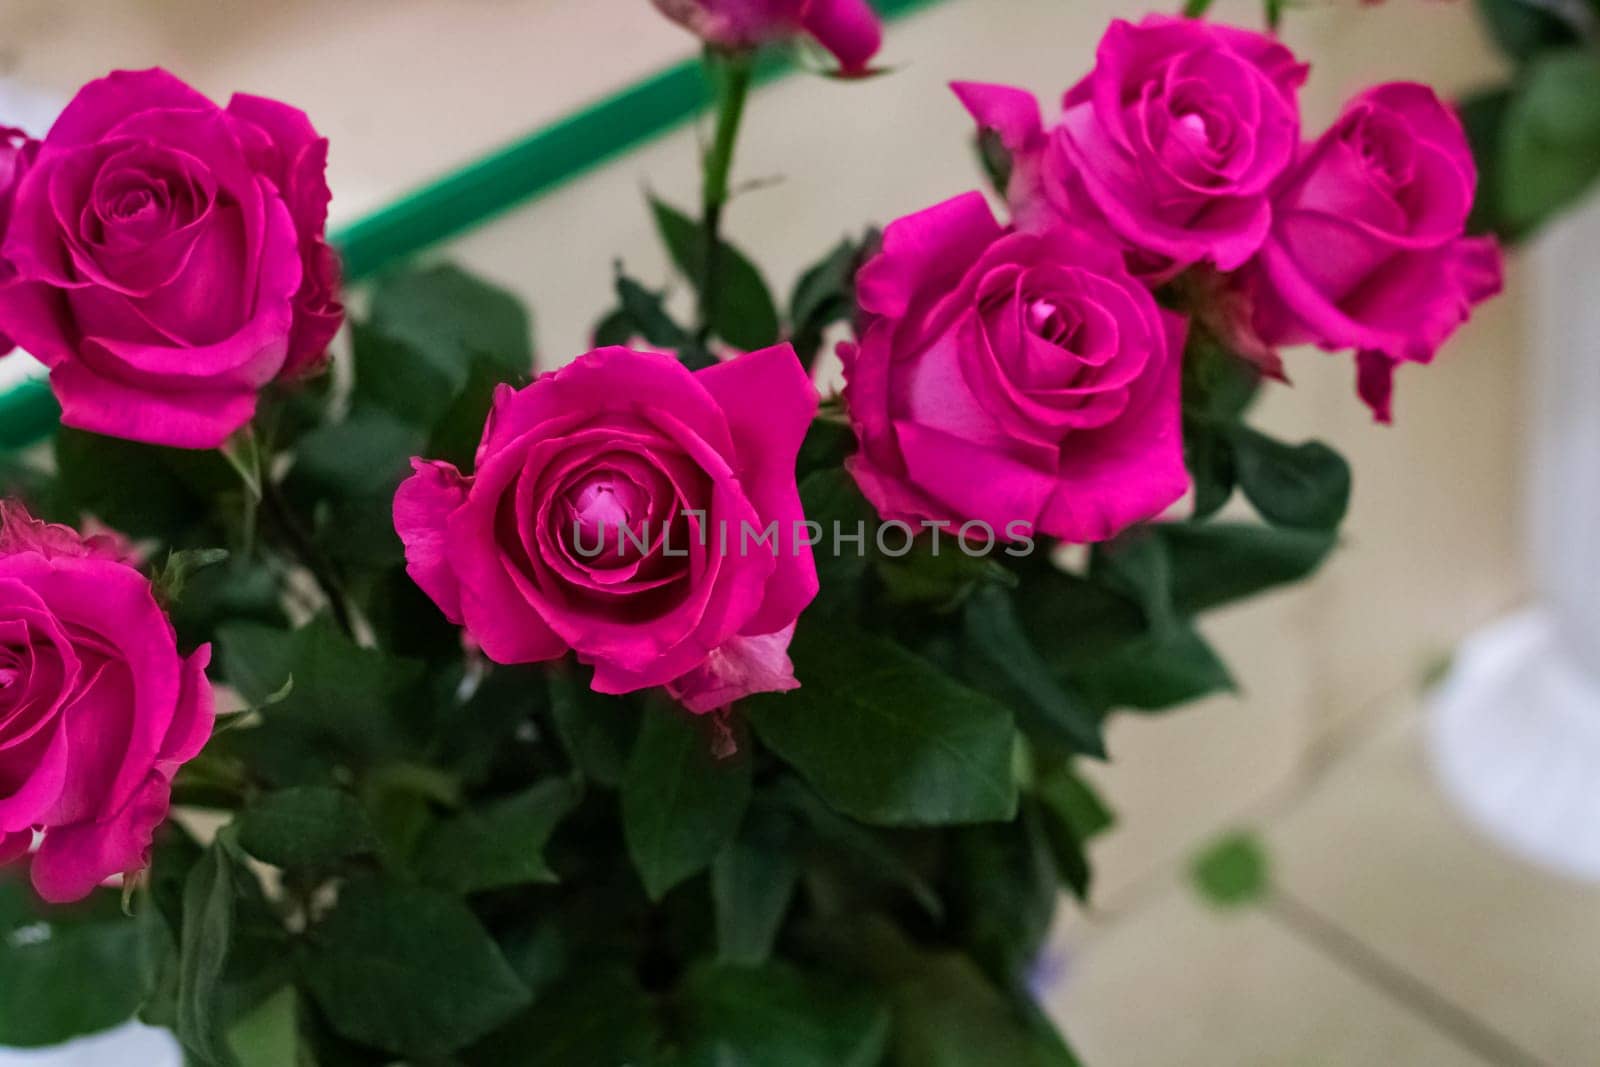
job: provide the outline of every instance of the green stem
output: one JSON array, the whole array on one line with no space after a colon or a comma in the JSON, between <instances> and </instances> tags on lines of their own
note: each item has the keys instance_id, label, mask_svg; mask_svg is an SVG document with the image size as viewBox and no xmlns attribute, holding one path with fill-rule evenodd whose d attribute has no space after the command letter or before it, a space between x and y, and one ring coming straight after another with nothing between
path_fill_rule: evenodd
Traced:
<instances>
[{"instance_id":1,"label":"green stem","mask_svg":"<svg viewBox=\"0 0 1600 1067\"><path fill-rule=\"evenodd\" d=\"M346 590L334 565L303 526L277 485L268 477L263 480L263 512L276 527L293 555L309 570L328 601L334 619L346 636L355 637L354 616Z\"/></svg>"},{"instance_id":2,"label":"green stem","mask_svg":"<svg viewBox=\"0 0 1600 1067\"><path fill-rule=\"evenodd\" d=\"M697 339L703 345L709 337L716 317L722 253L720 230L722 213L729 197L729 182L735 145L751 83L752 68L750 55L743 53L724 53L707 50L706 64L717 88L717 118L714 136L703 157L702 234L705 244L702 276L700 280Z\"/></svg>"},{"instance_id":3,"label":"green stem","mask_svg":"<svg viewBox=\"0 0 1600 1067\"><path fill-rule=\"evenodd\" d=\"M247 426L222 446L220 453L238 475L244 488L241 523L242 557L248 561L254 554L259 505L262 497L263 469L261 443L251 425Z\"/></svg>"}]
</instances>

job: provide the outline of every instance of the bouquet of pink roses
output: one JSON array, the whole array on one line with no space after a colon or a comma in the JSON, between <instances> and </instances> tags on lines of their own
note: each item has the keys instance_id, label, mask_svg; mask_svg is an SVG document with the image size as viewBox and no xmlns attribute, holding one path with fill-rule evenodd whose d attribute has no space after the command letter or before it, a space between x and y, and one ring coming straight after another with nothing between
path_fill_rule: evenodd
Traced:
<instances>
[{"instance_id":1,"label":"bouquet of pink roses","mask_svg":"<svg viewBox=\"0 0 1600 1067\"><path fill-rule=\"evenodd\" d=\"M756 266L720 232L756 48L806 33L837 57L841 76L866 76L880 29L862 0L657 0L703 39L717 107L697 215L651 201L662 241L697 298L692 321L620 268L592 350L536 376L527 315L511 296L449 266L409 268L376 280L362 318L345 315L338 257L325 240L327 143L294 107L243 95L220 107L165 71L119 72L84 87L41 141L11 130L0 148L0 333L47 366L62 418L51 449L0 459L0 905L7 931L0 1044L45 1044L138 1016L174 1031L195 1063L232 1064L244 1036L274 1025L302 1064L1069 1064L1075 1061L1037 1006L1029 981L1061 889L1089 893L1086 844L1111 818L1078 773L1111 713L1172 708L1233 684L1193 622L1203 612L1311 574L1335 546L1352 485L1348 465L1325 444L1279 442L1247 424L1252 397L1287 377L1281 347L1306 343L1353 354L1358 395L1386 422L1400 365L1426 362L1501 280L1497 247L1465 233L1477 173L1459 121L1424 85L1387 83L1362 92L1320 136L1306 137L1296 98L1308 69L1273 35L1177 16L1111 24L1091 71L1048 110L1020 87L955 84L1006 212L970 191L837 246L801 277L781 311ZM823 398L825 340L840 338L844 392Z\"/></svg>"}]
</instances>

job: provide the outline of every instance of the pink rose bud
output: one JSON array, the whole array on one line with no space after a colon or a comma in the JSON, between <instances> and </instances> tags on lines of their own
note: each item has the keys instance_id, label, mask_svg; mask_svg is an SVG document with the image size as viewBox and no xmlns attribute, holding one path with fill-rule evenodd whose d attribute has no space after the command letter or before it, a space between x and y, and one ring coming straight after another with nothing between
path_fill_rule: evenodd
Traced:
<instances>
[{"instance_id":1,"label":"pink rose bud","mask_svg":"<svg viewBox=\"0 0 1600 1067\"><path fill-rule=\"evenodd\" d=\"M993 129L1014 156L1009 198L1018 225L1034 229L1061 220L1096 229L1124 245L1140 274L1162 281L1189 264L1207 261L1226 271L1241 267L1261 245L1270 224L1269 189L1293 161L1299 138L1297 92L1308 72L1287 48L1269 36L1200 20L1151 15L1138 24L1114 21L1100 43L1095 70L1064 96L1061 120L1046 130L1037 102L1024 90L960 82L954 89L982 128Z\"/></svg>"},{"instance_id":2,"label":"pink rose bud","mask_svg":"<svg viewBox=\"0 0 1600 1067\"><path fill-rule=\"evenodd\" d=\"M336 261L323 240L329 195L324 175L327 146L301 112L275 101L237 95L224 110L164 71L118 72L82 88L38 147L16 188L0 257L10 265L0 285L0 329L50 368L51 383L69 426L145 442L192 448L213 448L253 418L258 392L268 383L316 369L342 319Z\"/></svg>"},{"instance_id":3,"label":"pink rose bud","mask_svg":"<svg viewBox=\"0 0 1600 1067\"><path fill-rule=\"evenodd\" d=\"M837 58L845 74L861 73L882 44L880 23L866 0L653 0L658 9L707 43L726 50L741 51L807 33Z\"/></svg>"},{"instance_id":4,"label":"pink rose bud","mask_svg":"<svg viewBox=\"0 0 1600 1067\"><path fill-rule=\"evenodd\" d=\"M1390 419L1393 370L1401 362L1428 363L1445 340L1467 319L1473 306L1501 290L1502 258L1493 239L1463 237L1477 184L1477 170L1458 118L1426 85L1393 83L1373 87L1352 101L1331 129L1303 152L1275 198L1273 231L1244 281L1257 333L1270 344L1315 343L1331 350L1358 351L1358 391L1382 422Z\"/></svg>"},{"instance_id":5,"label":"pink rose bud","mask_svg":"<svg viewBox=\"0 0 1600 1067\"><path fill-rule=\"evenodd\" d=\"M1010 233L996 223L983 197L974 191L893 223L886 229L882 250L857 275L858 299L865 315L859 344L841 346L847 382L845 398L861 447L848 464L863 492L887 521L949 524L952 533L973 522L967 536L1025 541L1034 531L1076 542L1099 541L1158 513L1181 497L1189 484L1182 453L1179 384L1186 320L1159 308L1148 290L1127 272L1116 247L1074 230Z\"/></svg>"},{"instance_id":6,"label":"pink rose bud","mask_svg":"<svg viewBox=\"0 0 1600 1067\"><path fill-rule=\"evenodd\" d=\"M43 837L29 868L35 889L49 902L80 900L108 878L147 867L152 836L168 812L171 781L178 767L198 754L211 734L214 696L204 673L211 650L205 645L186 658L179 654L173 630L144 576L123 560L126 544L109 537L81 538L71 530L34 521L18 505L0 502L0 864L26 855L38 831Z\"/></svg>"},{"instance_id":7,"label":"pink rose bud","mask_svg":"<svg viewBox=\"0 0 1600 1067\"><path fill-rule=\"evenodd\" d=\"M795 480L795 460L819 401L793 350L786 344L746 354L693 373L669 355L601 348L519 390L501 386L469 477L444 463L419 460L394 499L394 517L413 580L498 663L513 664L556 659L571 651L594 668L593 689L613 695L663 685L693 712L712 711L752 693L796 687L787 649L794 624L819 587Z\"/></svg>"}]
</instances>

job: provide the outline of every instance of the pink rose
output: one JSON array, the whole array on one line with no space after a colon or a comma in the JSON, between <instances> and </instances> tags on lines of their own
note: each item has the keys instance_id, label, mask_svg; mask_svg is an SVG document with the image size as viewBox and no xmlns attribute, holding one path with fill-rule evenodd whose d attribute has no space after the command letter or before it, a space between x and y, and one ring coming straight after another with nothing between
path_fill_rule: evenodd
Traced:
<instances>
[{"instance_id":1,"label":"pink rose","mask_svg":"<svg viewBox=\"0 0 1600 1067\"><path fill-rule=\"evenodd\" d=\"M861 73L881 45L881 26L867 0L652 0L660 11L711 45L728 50L746 50L804 33L811 36L838 59L845 74Z\"/></svg>"},{"instance_id":2,"label":"pink rose","mask_svg":"<svg viewBox=\"0 0 1600 1067\"><path fill-rule=\"evenodd\" d=\"M0 288L0 328L51 369L51 381L68 425L124 438L181 447L214 448L251 419L262 387L316 365L343 313L336 300L337 272L323 239L328 194L323 175L326 146L299 111L260 98L236 96L225 111L164 71L117 72L82 89L55 123L18 186L0 257L9 262L10 277Z\"/></svg>"},{"instance_id":3,"label":"pink rose","mask_svg":"<svg viewBox=\"0 0 1600 1067\"><path fill-rule=\"evenodd\" d=\"M1126 245L1139 272L1163 280L1189 264L1207 260L1227 271L1243 265L1264 241L1272 218L1268 191L1293 160L1300 132L1296 94L1308 71L1288 49L1270 37L1200 20L1151 15L1138 25L1115 20L1100 43L1096 68L1063 98L1063 113L1056 127L1045 131L1037 102L1025 91L1004 86L958 83L952 87L982 127L994 130L1014 156L1009 198L1019 226L1032 229L1058 219L1102 229Z\"/></svg>"},{"instance_id":4,"label":"pink rose","mask_svg":"<svg viewBox=\"0 0 1600 1067\"><path fill-rule=\"evenodd\" d=\"M1308 146L1276 195L1272 233L1244 282L1256 333L1269 344L1315 343L1329 349L1358 349L1358 391L1381 421L1390 421L1393 368L1401 361L1429 363L1440 346L1468 317L1472 307L1501 290L1502 270L1499 249L1492 240L1462 237L1478 181L1476 167L1458 118L1427 87L1409 83L1390 83L1368 90L1351 102L1323 138Z\"/></svg>"},{"instance_id":5,"label":"pink rose","mask_svg":"<svg viewBox=\"0 0 1600 1067\"><path fill-rule=\"evenodd\" d=\"M23 131L10 127L0 126L0 234L4 234L11 213L16 187L37 149L38 142L31 140ZM14 341L0 331L0 356L8 354L14 348ZM0 282L10 276L10 267L0 259Z\"/></svg>"},{"instance_id":6,"label":"pink rose","mask_svg":"<svg viewBox=\"0 0 1600 1067\"><path fill-rule=\"evenodd\" d=\"M999 227L980 193L968 193L889 225L882 249L857 275L857 294L866 318L858 345L840 346L847 378L846 402L861 445L849 466L862 490L886 520L987 524L989 536L1022 540L1015 523L1074 542L1099 541L1160 512L1186 492L1188 481L1182 454L1179 383L1185 328L1182 317L1159 309L1150 293L1127 272L1116 250L1068 229L1013 234Z\"/></svg>"},{"instance_id":7,"label":"pink rose","mask_svg":"<svg viewBox=\"0 0 1600 1067\"><path fill-rule=\"evenodd\" d=\"M121 558L125 547L109 538L81 538L72 531L32 520L19 506L0 502L0 864L25 856L39 830L43 838L31 862L32 881L42 897L55 903L80 899L109 877L146 867L152 835L168 811L171 780L178 766L197 755L211 734L213 695L205 674L210 646L203 646L186 658L179 654L173 629L155 598L148 580Z\"/></svg>"},{"instance_id":8,"label":"pink rose","mask_svg":"<svg viewBox=\"0 0 1600 1067\"><path fill-rule=\"evenodd\" d=\"M613 695L665 684L693 712L714 710L750 693L796 687L786 648L794 622L819 589L795 481L796 455L817 407L817 395L793 351L787 344L746 354L692 374L671 356L603 347L519 390L500 388L470 478L446 463L414 461L416 472L395 495L394 514L413 580L498 663L554 660L570 650L595 668L593 689Z\"/></svg>"}]
</instances>

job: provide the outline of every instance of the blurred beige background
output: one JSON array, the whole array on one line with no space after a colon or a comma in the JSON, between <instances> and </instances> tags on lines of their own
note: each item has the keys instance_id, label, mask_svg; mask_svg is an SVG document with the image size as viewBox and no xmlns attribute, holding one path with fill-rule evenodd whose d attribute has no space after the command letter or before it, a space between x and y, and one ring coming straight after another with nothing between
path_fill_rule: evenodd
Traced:
<instances>
[{"instance_id":1,"label":"blurred beige background","mask_svg":"<svg viewBox=\"0 0 1600 1067\"><path fill-rule=\"evenodd\" d=\"M1314 584L1231 611L1208 624L1245 691L1160 719L1125 717L1111 731L1112 763L1093 770L1121 819L1097 850L1100 879L1092 914L1064 908L1058 942L1066 973L1048 997L1091 1067L1298 1065L1592 1064L1600 1059L1600 893L1565 884L1506 859L1465 827L1438 795L1420 748L1418 697L1459 638L1526 597L1519 557L1526 351L1520 266L1513 266L1508 295L1484 310L1431 367L1401 370L1394 428L1374 426L1354 396L1351 360L1305 351L1290 358L1294 388L1272 390L1262 420L1282 437L1324 437L1351 457L1357 475L1347 546ZM691 42L639 0L276 0L7 0L0 8L0 73L11 85L64 99L77 84L114 66L164 65L219 98L236 89L279 96L305 107L331 141L335 220L352 220L421 183L693 51ZM1106 0L947 0L891 26L883 59L896 73L856 85L793 77L757 93L736 164L736 181L763 183L731 205L728 227L781 288L842 235L981 184L968 150L969 121L943 85L954 78L1013 81L1052 98L1086 69L1108 18L1143 14L1150 5ZM646 187L684 204L695 194L695 132L685 128L439 249L524 295L535 308L542 359L549 366L577 355L608 300L613 259L654 285L668 278L641 200ZM1285 36L1315 68L1304 98L1309 131L1318 131L1354 89L1388 77L1429 81L1451 95L1495 76L1498 64L1465 2L1310 0L1289 12ZM1284 890L1325 927L1320 937L1274 913L1213 914L1183 884L1188 858L1219 832L1243 825L1266 833ZM1256 4L1221 0L1218 15L1253 22Z\"/></svg>"}]
</instances>

